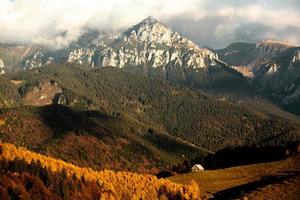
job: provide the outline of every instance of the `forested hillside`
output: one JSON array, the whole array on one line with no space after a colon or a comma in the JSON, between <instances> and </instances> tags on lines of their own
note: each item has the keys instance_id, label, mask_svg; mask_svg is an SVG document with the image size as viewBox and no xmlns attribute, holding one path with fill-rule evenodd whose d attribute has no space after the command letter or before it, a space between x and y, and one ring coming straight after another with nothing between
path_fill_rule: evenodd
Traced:
<instances>
[{"instance_id":1,"label":"forested hillside","mask_svg":"<svg viewBox=\"0 0 300 200\"><path fill-rule=\"evenodd\" d=\"M154 170L169 165L173 165L183 160L205 155L226 147L243 146L249 146L284 145L290 142L299 140L299 127L297 117L292 120L253 109L221 99L214 99L194 89L161 80L137 76L115 68L91 69L70 64L68 65L55 65L9 75L5 75L6 79L22 82L18 87L20 98L19 104L29 95L42 95L38 91L42 91L45 83L49 83L61 89L61 93L53 95L53 105L48 105L35 107L29 106L2 109L1 114L8 122L1 127L1 139L40 152L83 166L89 166L99 169L105 168L122 170L126 169L142 171ZM36 97L43 98L47 94ZM139 152L138 156L135 152Z\"/></svg>"},{"instance_id":2,"label":"forested hillside","mask_svg":"<svg viewBox=\"0 0 300 200\"><path fill-rule=\"evenodd\" d=\"M214 100L199 92L189 88L160 80L138 77L114 68L108 68L92 70L88 70L74 66L51 66L48 67L13 75L12 79L25 80L26 83L19 89L28 88L33 84L40 84L45 81L53 81L58 83L63 89L63 93L67 100L67 104L73 105L81 101L84 107L91 109L102 109L107 112L112 112L125 113L137 120L147 124L160 131L164 131L202 147L214 149L222 148L223 144L248 143L253 143L262 144L264 140L270 139L271 144L273 136L285 138L296 130L295 126L283 119L275 117L263 117L255 115L252 111L245 107L225 101ZM237 138L238 141L233 141L232 138Z\"/></svg>"},{"instance_id":3,"label":"forested hillside","mask_svg":"<svg viewBox=\"0 0 300 200\"><path fill-rule=\"evenodd\" d=\"M52 105L43 107L24 107L2 110L0 116L4 116L5 124L0 127L1 132L0 139L44 154L56 157L80 166L91 167L95 169L104 169L125 170L156 173L160 169L168 165L173 165L181 161L183 155L191 159L195 155L205 156L208 153L205 150L183 141L166 133L155 131L147 125L133 119L129 116L124 114L114 114L110 115L99 111L82 111L76 110L60 105ZM175 145L177 149L172 149ZM136 154L137 150L140 153Z\"/></svg>"},{"instance_id":4,"label":"forested hillside","mask_svg":"<svg viewBox=\"0 0 300 200\"><path fill-rule=\"evenodd\" d=\"M17 103L17 102L19 99L19 94L16 86L11 83L10 80L3 76L0 76L0 107L6 107L11 105L12 104Z\"/></svg>"}]
</instances>

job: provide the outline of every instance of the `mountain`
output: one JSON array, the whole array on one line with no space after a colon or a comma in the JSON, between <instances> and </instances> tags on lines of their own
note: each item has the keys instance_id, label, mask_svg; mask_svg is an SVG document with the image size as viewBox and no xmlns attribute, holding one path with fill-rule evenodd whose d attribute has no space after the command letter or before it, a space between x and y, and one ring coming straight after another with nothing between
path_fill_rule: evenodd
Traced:
<instances>
[{"instance_id":1,"label":"mountain","mask_svg":"<svg viewBox=\"0 0 300 200\"><path fill-rule=\"evenodd\" d=\"M184 176L179 176L185 185L158 178L190 171L194 164L200 164L206 169L203 175L207 175L208 181L218 188L229 170L211 171L212 169L281 159L298 153L300 137L300 117L284 111L278 105L293 113L300 115L300 48L279 41L263 41L256 44L239 42L220 50L201 48L190 40L152 17L148 18L122 32L115 34L87 28L78 39L65 48L59 49L33 44L0 44L0 199L200 199L199 189L195 181L188 185ZM256 165L248 167L233 168L230 183L224 183L217 193L216 188L206 188L204 183L205 198L211 197L228 199L233 193L236 198L258 186L263 186L283 180L290 181L298 175L293 165L297 160L279 163L285 165L275 169L276 176L267 178L261 170L274 166L261 164L260 169L253 171ZM246 176L237 177L232 175L240 170ZM185 176L201 179L193 173ZM286 173L279 173L291 166ZM291 190L298 189L294 183Z\"/></svg>"},{"instance_id":2,"label":"mountain","mask_svg":"<svg viewBox=\"0 0 300 200\"><path fill-rule=\"evenodd\" d=\"M218 54L221 60L222 60L231 66L248 66L249 68L257 66L272 58L277 56L281 52L282 52L294 46L280 41L265 40L255 44L256 43L239 42L230 44L226 48L218 50L213 51Z\"/></svg>"},{"instance_id":3,"label":"mountain","mask_svg":"<svg viewBox=\"0 0 300 200\"><path fill-rule=\"evenodd\" d=\"M296 47L286 43L275 41L270 41L263 41L257 44L245 43L235 43L230 45L224 49L214 51L219 54L219 58L223 60L237 70L241 72L246 76L250 78L253 87L262 94L271 100L289 111L299 115L300 113L299 107L300 103L300 87L299 83L300 77L300 47Z\"/></svg>"},{"instance_id":4,"label":"mountain","mask_svg":"<svg viewBox=\"0 0 300 200\"><path fill-rule=\"evenodd\" d=\"M27 47L23 46L18 54L15 53L17 47L8 47L3 49L13 55L5 56L7 53L0 53L0 58L5 57L4 61L5 71L9 72L8 68L12 68L18 66L18 69L31 69L54 63L68 62L93 67L105 67L109 66L114 67L121 68L132 73L139 75L158 78L171 81L189 86L209 92L244 94L253 94L253 89L242 75L229 67L223 62L219 60L217 54L205 48L201 48L194 43L177 32L174 32L168 27L152 17L148 17L140 23L117 35L105 34L92 30L87 30L77 41L73 43L67 48L59 50L47 49L46 47L32 46ZM13 63L9 62L13 59Z\"/></svg>"},{"instance_id":5,"label":"mountain","mask_svg":"<svg viewBox=\"0 0 300 200\"><path fill-rule=\"evenodd\" d=\"M251 90L246 80L238 73L232 70L224 63L218 60L218 56L207 49L201 48L191 41L181 35L178 32L174 32L169 28L152 17L148 18L119 35L119 36L98 42L95 46L81 47L70 52L68 62L95 67L111 66L121 68L131 72L145 76L150 76L185 84L200 89L208 91L213 90L225 92L230 91L238 91L242 93Z\"/></svg>"},{"instance_id":6,"label":"mountain","mask_svg":"<svg viewBox=\"0 0 300 200\"><path fill-rule=\"evenodd\" d=\"M30 48L27 46L10 45L0 44L0 63L1 73L8 73L14 71L20 70L23 57L32 53Z\"/></svg>"},{"instance_id":7,"label":"mountain","mask_svg":"<svg viewBox=\"0 0 300 200\"><path fill-rule=\"evenodd\" d=\"M41 46L35 45L12 45L0 44L0 74L14 72L22 70L26 70L36 68L54 63L61 62L65 60L67 56L68 48L66 49L56 50Z\"/></svg>"},{"instance_id":8,"label":"mountain","mask_svg":"<svg viewBox=\"0 0 300 200\"><path fill-rule=\"evenodd\" d=\"M216 64L213 59L217 59L217 56L213 53L206 49L202 49L189 40L183 37L178 32L172 32L168 27L151 17L148 18L124 32L119 36L111 40L98 42L94 48L79 48L71 51L68 60L69 62L81 64L86 64L92 66L112 66L120 68L134 66L140 66L156 68L162 68L165 70L168 65L173 67L177 65L186 68L202 68Z\"/></svg>"}]
</instances>

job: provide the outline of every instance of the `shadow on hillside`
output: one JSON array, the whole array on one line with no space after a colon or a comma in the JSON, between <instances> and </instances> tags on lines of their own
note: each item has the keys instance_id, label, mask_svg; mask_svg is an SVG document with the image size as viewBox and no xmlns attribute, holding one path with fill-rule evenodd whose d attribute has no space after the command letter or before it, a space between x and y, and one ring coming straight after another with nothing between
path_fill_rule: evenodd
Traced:
<instances>
[{"instance_id":1,"label":"shadow on hillside","mask_svg":"<svg viewBox=\"0 0 300 200\"><path fill-rule=\"evenodd\" d=\"M300 175L299 171L294 171L296 172L290 172L286 174L275 176L265 176L260 179L262 180L252 182L242 185L231 188L215 193L213 198L210 199L214 200L221 200L228 199L226 200L241 198L244 194L268 185L277 183L281 183L286 180L293 178L299 175Z\"/></svg>"},{"instance_id":2,"label":"shadow on hillside","mask_svg":"<svg viewBox=\"0 0 300 200\"><path fill-rule=\"evenodd\" d=\"M298 153L300 145L298 141L292 142L283 146L264 146L260 147L254 146L248 146L230 147L222 149L214 153L203 154L199 154L195 157L190 160L185 159L176 165L172 166L171 169L172 173L186 173L191 171L192 166L196 164L200 164L206 169L213 170L218 169L222 169L237 166L246 165L276 161L281 160ZM161 139L156 137L157 138L149 138L153 140L156 139L158 144ZM175 151L171 149L167 150ZM163 145L166 143L162 143Z\"/></svg>"},{"instance_id":3,"label":"shadow on hillside","mask_svg":"<svg viewBox=\"0 0 300 200\"><path fill-rule=\"evenodd\" d=\"M73 132L77 134L82 134L87 133L91 134L100 139L107 135L111 132L104 127L105 126L100 126L99 123L104 122L109 122L110 117L98 111L77 111L62 105L50 105L48 106L44 106L39 109L38 113L44 123L54 131L54 137L60 137L70 132Z\"/></svg>"},{"instance_id":4,"label":"shadow on hillside","mask_svg":"<svg viewBox=\"0 0 300 200\"><path fill-rule=\"evenodd\" d=\"M195 164L200 163L206 169L222 169L230 167L245 165L260 163L270 162L284 159L289 156L297 154L298 150L300 146L299 141L294 141L296 142L291 142L285 145L256 146L245 146L229 147L219 150L213 154L209 154L209 155L205 157L197 156L189 161L189 165L188 168L190 168Z\"/></svg>"},{"instance_id":5,"label":"shadow on hillside","mask_svg":"<svg viewBox=\"0 0 300 200\"><path fill-rule=\"evenodd\" d=\"M185 154L185 156L192 157L197 151L197 155L202 157L206 156L207 153L196 148L180 140L176 140L175 137L172 137L166 134L162 134L158 132L151 128L149 128L144 138L145 140L150 142L153 145L157 147L157 148L167 152L171 152L176 155L180 155Z\"/></svg>"}]
</instances>

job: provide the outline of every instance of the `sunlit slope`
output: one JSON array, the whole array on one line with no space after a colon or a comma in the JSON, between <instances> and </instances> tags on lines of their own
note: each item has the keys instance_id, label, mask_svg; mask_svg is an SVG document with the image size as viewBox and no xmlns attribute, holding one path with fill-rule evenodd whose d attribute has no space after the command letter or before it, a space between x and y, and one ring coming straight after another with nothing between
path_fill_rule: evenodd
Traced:
<instances>
[{"instance_id":1,"label":"sunlit slope","mask_svg":"<svg viewBox=\"0 0 300 200\"><path fill-rule=\"evenodd\" d=\"M249 197L249 199L286 199L286 200L299 198L300 194L300 190L299 186L300 180L300 155L296 155L285 160L267 163L249 165L241 166L218 170L207 170L200 172L195 172L179 175L169 178L171 180L182 184L187 183L191 180L195 180L201 188L203 199L207 198L216 199L234 199L242 197L244 195Z\"/></svg>"},{"instance_id":2,"label":"sunlit slope","mask_svg":"<svg viewBox=\"0 0 300 200\"><path fill-rule=\"evenodd\" d=\"M94 198L109 199L171 199L175 198L184 199L199 199L199 189L196 184L186 185L177 184L165 179L159 179L150 175L142 175L126 172L120 172L116 173L108 170L100 171L94 171L89 168L81 168L59 160L39 154L33 153L23 148L17 148L13 145L7 144L0 144L0 158L1 168L0 191L3 191L2 198L6 193L9 197L12 194L20 196L26 195L32 198L35 194L44 197L48 197L52 195L58 199L65 198L67 195L69 199L79 199L77 192L88 199ZM37 179L39 183L44 186L45 194L34 191L35 185L30 186L23 184L30 180L21 180L27 176L21 173L27 173ZM61 176L65 179L62 184L64 188L60 195L50 188L55 188L60 182L60 178L56 178ZM96 183L94 195L84 193L84 189L88 191L87 186L91 187L90 183ZM75 180L83 180L84 185L79 187L78 191L73 189ZM9 187L12 181L18 183L12 188ZM39 169L32 172L31 168ZM54 182L58 179L58 183ZM27 190L24 188L31 188Z\"/></svg>"}]
</instances>

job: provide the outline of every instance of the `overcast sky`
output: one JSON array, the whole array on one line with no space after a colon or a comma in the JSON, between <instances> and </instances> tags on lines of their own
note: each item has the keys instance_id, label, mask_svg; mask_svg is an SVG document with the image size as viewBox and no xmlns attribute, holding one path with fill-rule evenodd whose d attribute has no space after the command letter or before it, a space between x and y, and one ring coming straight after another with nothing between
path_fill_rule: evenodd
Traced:
<instances>
[{"instance_id":1,"label":"overcast sky","mask_svg":"<svg viewBox=\"0 0 300 200\"><path fill-rule=\"evenodd\" d=\"M289 41L290 43L300 45L300 0L198 0L0 0L0 43L30 42L37 44L50 45L54 47L63 47L76 40L81 33L87 28L102 30L110 29L117 30L124 29L137 23L148 16L152 16L168 25L173 29L180 32L194 41L201 46L207 46L215 48L221 48L234 41L246 41L253 42L263 39L271 39Z\"/></svg>"}]
</instances>

